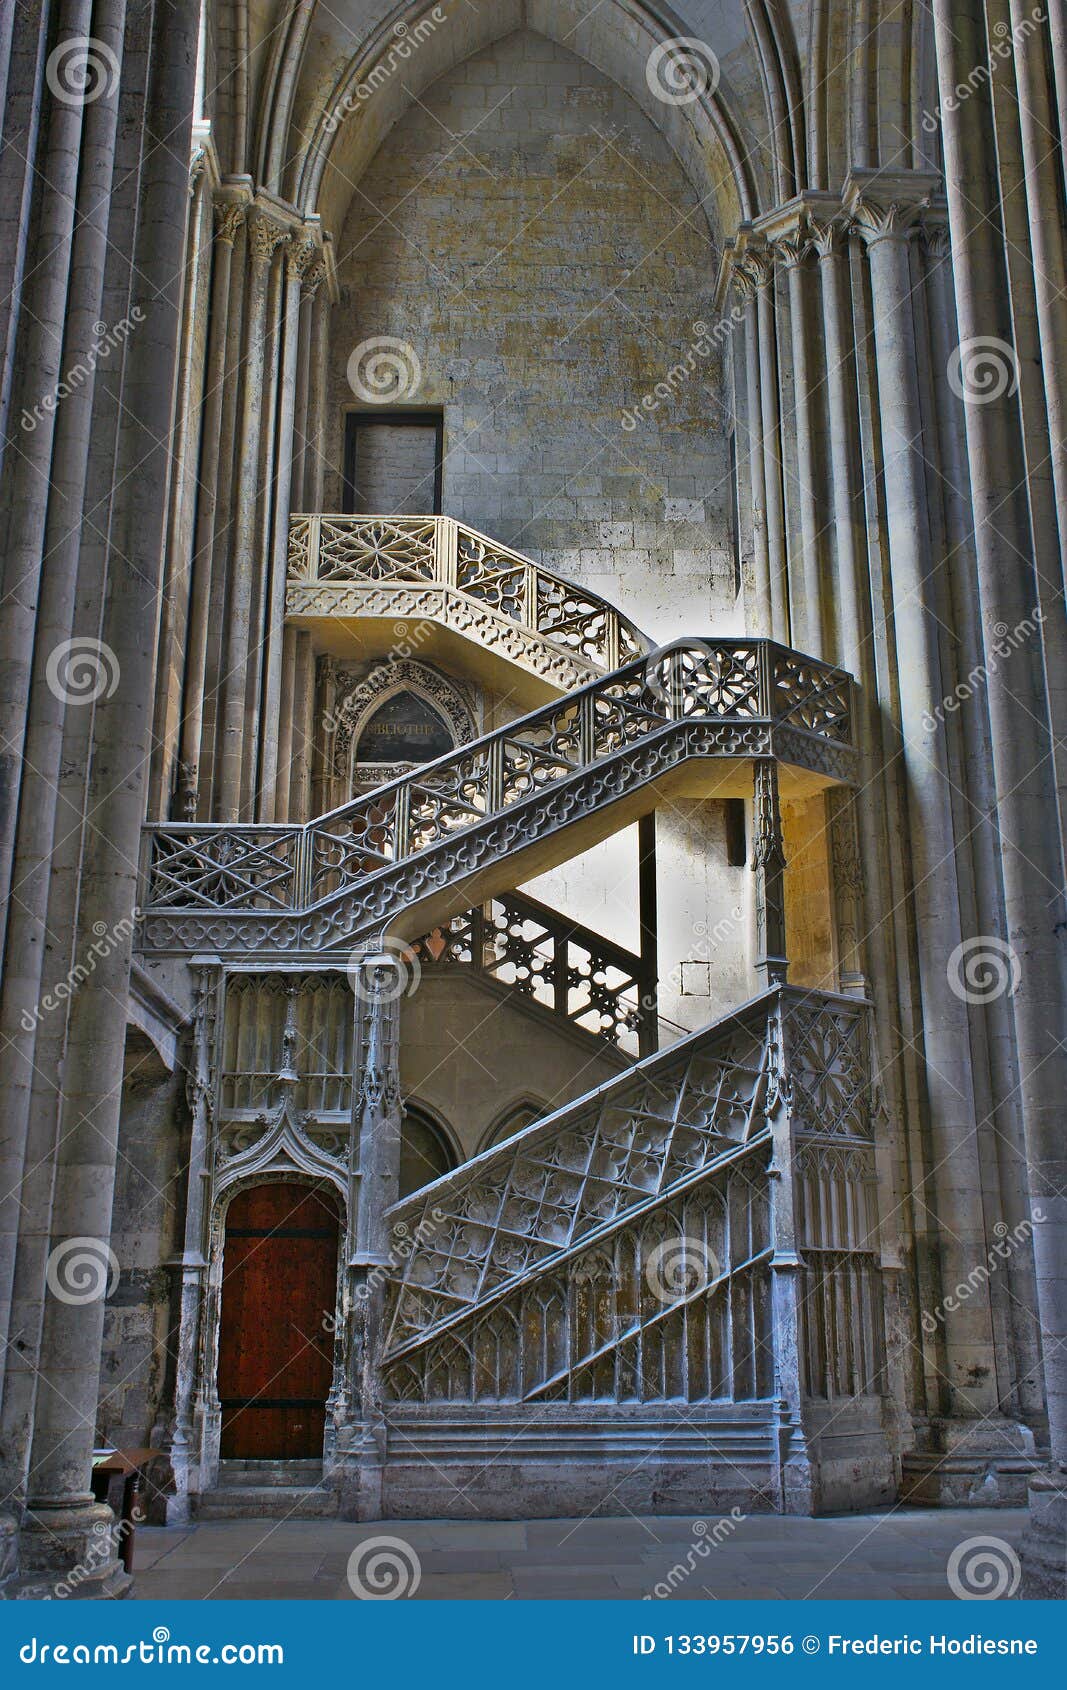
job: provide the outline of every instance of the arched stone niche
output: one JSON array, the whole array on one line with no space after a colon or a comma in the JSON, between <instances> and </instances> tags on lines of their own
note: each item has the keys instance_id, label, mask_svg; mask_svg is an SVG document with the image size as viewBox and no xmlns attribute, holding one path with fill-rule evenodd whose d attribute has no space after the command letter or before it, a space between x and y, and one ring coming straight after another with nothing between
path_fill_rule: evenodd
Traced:
<instances>
[{"instance_id":1,"label":"arched stone niche","mask_svg":"<svg viewBox=\"0 0 1067 1690\"><path fill-rule=\"evenodd\" d=\"M323 810L344 803L350 796L375 789L423 762L429 762L478 736L480 708L470 691L428 664L407 659L369 666L328 661L323 667L321 682L322 765L324 777Z\"/></svg>"}]
</instances>

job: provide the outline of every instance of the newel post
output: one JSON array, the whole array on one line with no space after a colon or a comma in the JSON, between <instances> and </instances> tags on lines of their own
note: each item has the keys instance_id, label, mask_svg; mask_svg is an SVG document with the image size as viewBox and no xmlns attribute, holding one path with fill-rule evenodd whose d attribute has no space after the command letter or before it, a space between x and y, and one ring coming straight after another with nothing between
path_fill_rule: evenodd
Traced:
<instances>
[{"instance_id":1,"label":"newel post","mask_svg":"<svg viewBox=\"0 0 1067 1690\"><path fill-rule=\"evenodd\" d=\"M349 972L355 995L355 1132L357 1144L358 1191L353 1246L349 1261L352 1283L353 1318L352 1345L359 1430L356 1452L356 1515L362 1519L382 1518L386 1440L381 1363L386 1334L386 1279L391 1257L386 1212L399 1195L402 1112L399 1078L399 1001L407 980L402 958L383 947L352 956Z\"/></svg>"},{"instance_id":2,"label":"newel post","mask_svg":"<svg viewBox=\"0 0 1067 1690\"><path fill-rule=\"evenodd\" d=\"M804 1282L803 1261L799 1251L799 1196L796 1183L796 1154L786 993L781 991L769 1013L766 1115L771 1135L772 1153L768 1173L770 1198L771 1286L778 1449L779 1507L782 1513L810 1514L813 1505L811 1469L803 1425L802 1303Z\"/></svg>"},{"instance_id":3,"label":"newel post","mask_svg":"<svg viewBox=\"0 0 1067 1690\"><path fill-rule=\"evenodd\" d=\"M756 901L756 969L763 988L785 984L788 970L785 909L785 862L777 764L773 758L760 758L754 763L753 842L752 867L755 875Z\"/></svg>"}]
</instances>

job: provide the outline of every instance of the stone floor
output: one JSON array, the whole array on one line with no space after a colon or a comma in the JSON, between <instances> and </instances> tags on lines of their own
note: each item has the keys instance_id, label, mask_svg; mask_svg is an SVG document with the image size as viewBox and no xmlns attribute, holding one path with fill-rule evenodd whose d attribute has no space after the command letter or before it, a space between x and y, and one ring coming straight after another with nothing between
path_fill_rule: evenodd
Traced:
<instances>
[{"instance_id":1,"label":"stone floor","mask_svg":"<svg viewBox=\"0 0 1067 1690\"><path fill-rule=\"evenodd\" d=\"M673 1595L675 1599L780 1598L824 1600L858 1598L932 1599L952 1597L946 1566L953 1550L975 1538L999 1539L998 1559L1012 1568L1026 1518L1023 1510L892 1510L877 1513L816 1519L761 1516L745 1519L635 1518L516 1522L376 1522L244 1520L206 1522L192 1529L143 1527L136 1534L135 1599L354 1599L347 1571L352 1557L354 1580L380 1578L380 1589L408 1588L418 1568L417 1599L626 1599Z\"/></svg>"}]
</instances>

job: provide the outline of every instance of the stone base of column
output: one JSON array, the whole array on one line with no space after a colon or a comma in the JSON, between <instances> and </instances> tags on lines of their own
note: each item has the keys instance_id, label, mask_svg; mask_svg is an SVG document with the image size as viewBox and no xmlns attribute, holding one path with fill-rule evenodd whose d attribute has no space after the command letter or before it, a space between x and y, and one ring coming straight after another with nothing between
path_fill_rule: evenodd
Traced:
<instances>
[{"instance_id":1,"label":"stone base of column","mask_svg":"<svg viewBox=\"0 0 1067 1690\"><path fill-rule=\"evenodd\" d=\"M23 1520L19 1548L19 1572L5 1584L3 1595L9 1599L117 1599L129 1594L133 1581L118 1558L115 1517L110 1507L89 1497L36 1506Z\"/></svg>"},{"instance_id":2,"label":"stone base of column","mask_svg":"<svg viewBox=\"0 0 1067 1690\"><path fill-rule=\"evenodd\" d=\"M383 1518L386 1433L384 1422L365 1422L353 1439L353 1444L338 1488L341 1494L340 1517L359 1521L375 1521Z\"/></svg>"},{"instance_id":3,"label":"stone base of column","mask_svg":"<svg viewBox=\"0 0 1067 1690\"><path fill-rule=\"evenodd\" d=\"M942 1419L918 1425L916 1446L902 1458L901 1500L916 1506L937 1507L1020 1507L1026 1504L1028 1485L1033 1475L1041 1469L1043 1459L1030 1428L1014 1421Z\"/></svg>"},{"instance_id":4,"label":"stone base of column","mask_svg":"<svg viewBox=\"0 0 1067 1690\"><path fill-rule=\"evenodd\" d=\"M1023 1598L1061 1600L1067 1599L1067 1472L1046 1470L1033 1476L1029 1489L1030 1520L1020 1549L1023 1573L1020 1594Z\"/></svg>"}]
</instances>

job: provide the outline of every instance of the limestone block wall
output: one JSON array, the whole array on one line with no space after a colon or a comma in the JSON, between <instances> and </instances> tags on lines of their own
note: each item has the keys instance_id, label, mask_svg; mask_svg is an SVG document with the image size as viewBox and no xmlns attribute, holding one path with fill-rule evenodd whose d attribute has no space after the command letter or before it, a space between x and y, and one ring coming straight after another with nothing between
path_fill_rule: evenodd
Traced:
<instances>
[{"instance_id":1,"label":"limestone block wall","mask_svg":"<svg viewBox=\"0 0 1067 1690\"><path fill-rule=\"evenodd\" d=\"M537 1102L545 1114L606 1081L627 1061L606 1048L602 1055L584 1039L577 1039L507 1005L496 994L454 970L437 974L425 971L416 992L401 1003L400 1085L404 1098L427 1107L445 1123L466 1159L480 1151L491 1128L523 1101Z\"/></svg>"},{"instance_id":2,"label":"limestone block wall","mask_svg":"<svg viewBox=\"0 0 1067 1690\"><path fill-rule=\"evenodd\" d=\"M727 631L735 614L728 445L720 357L694 324L711 328L716 255L704 212L667 143L619 86L565 49L527 30L513 34L440 78L392 130L362 181L336 249L343 301L334 309L329 377L332 441L325 504L339 503L344 409L365 408L347 379L351 353L373 336L392 335L414 353L396 402L444 408L443 509L603 592L659 640L687 631Z\"/></svg>"}]
</instances>

